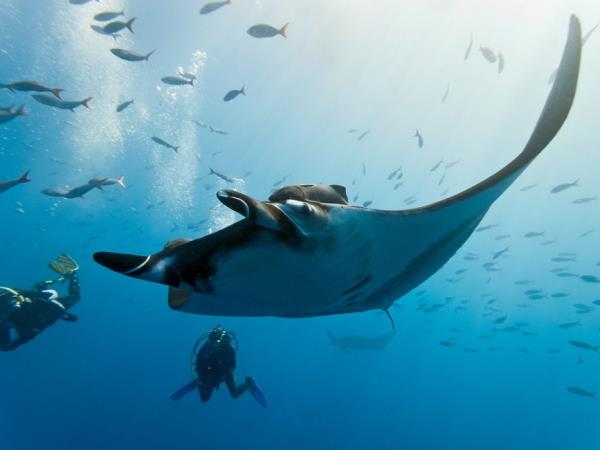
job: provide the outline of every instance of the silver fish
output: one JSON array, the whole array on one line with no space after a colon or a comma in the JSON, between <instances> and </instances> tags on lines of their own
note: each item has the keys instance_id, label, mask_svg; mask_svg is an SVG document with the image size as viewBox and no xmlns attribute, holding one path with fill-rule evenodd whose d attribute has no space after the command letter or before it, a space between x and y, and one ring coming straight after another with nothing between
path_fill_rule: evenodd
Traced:
<instances>
[{"instance_id":1,"label":"silver fish","mask_svg":"<svg viewBox=\"0 0 600 450\"><path fill-rule=\"evenodd\" d=\"M150 138L156 143L160 145L173 150L177 153L178 153L179 146L175 146L167 142L159 137L154 136Z\"/></svg>"},{"instance_id":2,"label":"silver fish","mask_svg":"<svg viewBox=\"0 0 600 450\"><path fill-rule=\"evenodd\" d=\"M134 32L132 26L133 22L137 19L134 17L129 20L130 21L125 22L121 21L114 21L107 24L103 27L104 33L107 34L113 35L126 28L132 33Z\"/></svg>"},{"instance_id":3,"label":"silver fish","mask_svg":"<svg viewBox=\"0 0 600 450\"><path fill-rule=\"evenodd\" d=\"M25 116L29 114L25 109L24 105L20 107L15 111L13 111L12 108L7 109L0 112L0 124L6 123L11 121L17 117L21 116Z\"/></svg>"},{"instance_id":4,"label":"silver fish","mask_svg":"<svg viewBox=\"0 0 600 450\"><path fill-rule=\"evenodd\" d=\"M61 93L64 89L56 88L51 88L44 85L35 81L29 81L25 80L11 83L4 83L0 84L0 88L4 88L8 89L12 92L16 91L31 92L49 92L53 94L56 98L61 99Z\"/></svg>"},{"instance_id":5,"label":"silver fish","mask_svg":"<svg viewBox=\"0 0 600 450\"><path fill-rule=\"evenodd\" d=\"M246 86L242 86L242 88L238 90L231 90L224 95L223 101L227 102L231 101L237 97L241 94L245 96L246 96L245 87Z\"/></svg>"},{"instance_id":6,"label":"silver fish","mask_svg":"<svg viewBox=\"0 0 600 450\"><path fill-rule=\"evenodd\" d=\"M572 187L578 187L579 185L578 186L579 179L578 179L571 183L566 183L560 184L554 187L550 192L553 193L559 193L568 189Z\"/></svg>"},{"instance_id":7,"label":"silver fish","mask_svg":"<svg viewBox=\"0 0 600 450\"><path fill-rule=\"evenodd\" d=\"M33 94L32 97L37 101L42 104L56 108L60 109L69 110L72 112L79 106L83 106L88 109L90 108L88 104L94 97L88 97L82 100L78 101L71 101L61 100L46 94Z\"/></svg>"},{"instance_id":8,"label":"silver fish","mask_svg":"<svg viewBox=\"0 0 600 450\"><path fill-rule=\"evenodd\" d=\"M414 135L412 136L417 138L418 147L421 148L423 147L424 142L423 138L418 129L417 129Z\"/></svg>"},{"instance_id":9,"label":"silver fish","mask_svg":"<svg viewBox=\"0 0 600 450\"><path fill-rule=\"evenodd\" d=\"M224 0L226 1L221 1L211 2L206 4L200 9L199 14L203 15L208 14L221 8L232 3L232 0Z\"/></svg>"},{"instance_id":10,"label":"silver fish","mask_svg":"<svg viewBox=\"0 0 600 450\"><path fill-rule=\"evenodd\" d=\"M120 10L122 11L108 11L96 14L93 19L100 22L103 22L111 20L116 18L120 16L124 16L124 10Z\"/></svg>"},{"instance_id":11,"label":"silver fish","mask_svg":"<svg viewBox=\"0 0 600 450\"><path fill-rule=\"evenodd\" d=\"M0 193L3 193L16 186L20 184L26 183L31 181L31 179L27 177L30 171L28 169L21 177L11 180L0 182Z\"/></svg>"},{"instance_id":12,"label":"silver fish","mask_svg":"<svg viewBox=\"0 0 600 450\"><path fill-rule=\"evenodd\" d=\"M480 47L479 50L484 58L489 62L492 63L496 63L497 59L496 55L490 48L486 47Z\"/></svg>"},{"instance_id":13,"label":"silver fish","mask_svg":"<svg viewBox=\"0 0 600 450\"><path fill-rule=\"evenodd\" d=\"M102 190L103 185L104 186L117 185L124 189L126 188L125 181L125 176L120 177L115 179L111 178L95 178L91 179L88 183L89 184L95 185L98 189Z\"/></svg>"},{"instance_id":14,"label":"silver fish","mask_svg":"<svg viewBox=\"0 0 600 450\"><path fill-rule=\"evenodd\" d=\"M123 60L134 62L139 61L148 60L151 55L156 51L154 50L150 52L145 55L141 54L131 51L123 49L118 48L110 49L111 53Z\"/></svg>"},{"instance_id":15,"label":"silver fish","mask_svg":"<svg viewBox=\"0 0 600 450\"><path fill-rule=\"evenodd\" d=\"M279 29L273 27L269 25L263 24L254 25L247 30L247 33L251 36L257 38L270 38L279 35L284 36L282 37L287 38L287 30L289 23L287 23Z\"/></svg>"},{"instance_id":16,"label":"silver fish","mask_svg":"<svg viewBox=\"0 0 600 450\"><path fill-rule=\"evenodd\" d=\"M504 60L503 54L499 52L498 55L498 73L500 74L503 72L505 63Z\"/></svg>"},{"instance_id":17,"label":"silver fish","mask_svg":"<svg viewBox=\"0 0 600 450\"><path fill-rule=\"evenodd\" d=\"M133 100L126 101L119 104L116 109L117 112L121 112L127 108L131 105L134 104L134 100L132 99Z\"/></svg>"},{"instance_id":18,"label":"silver fish","mask_svg":"<svg viewBox=\"0 0 600 450\"><path fill-rule=\"evenodd\" d=\"M194 81L192 78L192 80L177 76L167 76L167 77L160 78L163 83L171 85L176 86L188 85L193 86Z\"/></svg>"},{"instance_id":19,"label":"silver fish","mask_svg":"<svg viewBox=\"0 0 600 450\"><path fill-rule=\"evenodd\" d=\"M595 400L597 400L596 394L595 392L591 392L585 389L579 387L571 386L572 387L567 387L566 390L572 394L584 397L589 397Z\"/></svg>"},{"instance_id":20,"label":"silver fish","mask_svg":"<svg viewBox=\"0 0 600 450\"><path fill-rule=\"evenodd\" d=\"M471 52L473 44L473 36L471 32L469 44L465 52L464 56L464 60L467 60Z\"/></svg>"},{"instance_id":21,"label":"silver fish","mask_svg":"<svg viewBox=\"0 0 600 450\"><path fill-rule=\"evenodd\" d=\"M222 179L227 182L234 183L244 181L238 178L232 177L216 171L211 168L209 168L210 172L209 171L209 175L214 175Z\"/></svg>"}]
</instances>

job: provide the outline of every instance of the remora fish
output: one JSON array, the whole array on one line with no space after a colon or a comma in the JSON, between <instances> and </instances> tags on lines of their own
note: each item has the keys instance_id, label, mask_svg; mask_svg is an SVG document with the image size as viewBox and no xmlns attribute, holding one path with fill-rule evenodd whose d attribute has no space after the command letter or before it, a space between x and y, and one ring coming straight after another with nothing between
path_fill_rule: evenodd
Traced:
<instances>
[{"instance_id":1,"label":"remora fish","mask_svg":"<svg viewBox=\"0 0 600 450\"><path fill-rule=\"evenodd\" d=\"M551 91L530 139L518 156L498 172L472 187L451 197L426 206L402 211L383 211L324 201L323 193L335 190L348 199L342 186L310 185L310 192L303 186L290 187L304 195L300 200L277 196L268 201L260 201L234 190L220 190L217 195L223 204L244 216L242 220L207 236L191 241L179 240L168 243L163 250L148 256L103 252L93 254L96 262L121 274L170 286L169 306L182 312L211 315L308 317L388 308L399 298L413 290L441 268L468 239L492 205L554 138L568 116L575 94L579 71L581 48L581 31L578 19L572 15L567 41L556 82Z\"/></svg>"},{"instance_id":2,"label":"remora fish","mask_svg":"<svg viewBox=\"0 0 600 450\"><path fill-rule=\"evenodd\" d=\"M2 182L0 182L0 193L3 193L7 191L15 186L19 184L26 183L31 181L32 180L28 178L29 170L28 170L20 177L16 179Z\"/></svg>"},{"instance_id":3,"label":"remora fish","mask_svg":"<svg viewBox=\"0 0 600 450\"><path fill-rule=\"evenodd\" d=\"M247 30L247 33L251 36L257 38L270 38L279 35L284 36L282 37L287 38L287 30L289 23L287 23L279 29L273 27L269 25L263 24L254 25Z\"/></svg>"},{"instance_id":4,"label":"remora fish","mask_svg":"<svg viewBox=\"0 0 600 450\"><path fill-rule=\"evenodd\" d=\"M232 3L232 0L224 0L226 1L221 1L211 2L206 4L200 9L199 14L203 15L208 14L221 8Z\"/></svg>"},{"instance_id":5,"label":"remora fish","mask_svg":"<svg viewBox=\"0 0 600 450\"><path fill-rule=\"evenodd\" d=\"M29 92L49 92L53 94L56 98L61 99L61 93L64 89L56 88L51 88L44 85L35 81L28 81L19 81L11 83L6 83L0 84L0 88L4 88L8 89L12 92L16 91Z\"/></svg>"},{"instance_id":6,"label":"remora fish","mask_svg":"<svg viewBox=\"0 0 600 450\"><path fill-rule=\"evenodd\" d=\"M173 150L177 153L178 153L179 146L175 146L158 137L154 136L150 138L156 143L160 145Z\"/></svg>"},{"instance_id":7,"label":"remora fish","mask_svg":"<svg viewBox=\"0 0 600 450\"><path fill-rule=\"evenodd\" d=\"M58 99L53 97L46 94L33 94L32 97L37 101L42 104L56 108L60 109L69 110L72 112L79 106L83 106L88 109L90 108L88 104L94 97L88 97L82 100L78 101L67 101Z\"/></svg>"},{"instance_id":8,"label":"remora fish","mask_svg":"<svg viewBox=\"0 0 600 450\"><path fill-rule=\"evenodd\" d=\"M223 101L228 102L234 99L239 95L241 94L245 96L246 96L245 90L245 86L242 86L242 88L238 90L231 90L227 92L223 99Z\"/></svg>"},{"instance_id":9,"label":"remora fish","mask_svg":"<svg viewBox=\"0 0 600 450\"><path fill-rule=\"evenodd\" d=\"M352 350L361 351L379 351L384 349L389 343L395 334L391 333L375 337L370 337L354 335L352 336L337 337L332 334L330 330L327 330L327 335L331 343L336 347L347 353L351 353Z\"/></svg>"},{"instance_id":10,"label":"remora fish","mask_svg":"<svg viewBox=\"0 0 600 450\"><path fill-rule=\"evenodd\" d=\"M160 78L163 83L171 85L176 86L188 85L193 86L194 80L178 76L167 76L167 77Z\"/></svg>"},{"instance_id":11,"label":"remora fish","mask_svg":"<svg viewBox=\"0 0 600 450\"><path fill-rule=\"evenodd\" d=\"M111 53L123 60L134 62L148 60L151 55L155 52L155 50L151 51L145 55L141 54L131 51L123 49L118 48L110 49Z\"/></svg>"}]
</instances>

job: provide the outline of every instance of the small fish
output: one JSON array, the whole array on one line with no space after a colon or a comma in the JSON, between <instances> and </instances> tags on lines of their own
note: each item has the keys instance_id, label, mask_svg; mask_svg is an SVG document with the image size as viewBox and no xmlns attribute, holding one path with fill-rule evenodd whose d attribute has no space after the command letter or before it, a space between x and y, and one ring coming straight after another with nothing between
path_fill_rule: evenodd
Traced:
<instances>
[{"instance_id":1,"label":"small fish","mask_svg":"<svg viewBox=\"0 0 600 450\"><path fill-rule=\"evenodd\" d=\"M404 182L400 182L398 183L394 186L393 190L397 190L400 186L402 186Z\"/></svg>"},{"instance_id":2,"label":"small fish","mask_svg":"<svg viewBox=\"0 0 600 450\"><path fill-rule=\"evenodd\" d=\"M564 298L569 296L569 294L568 293L560 292L555 292L550 295L551 298Z\"/></svg>"},{"instance_id":3,"label":"small fish","mask_svg":"<svg viewBox=\"0 0 600 450\"><path fill-rule=\"evenodd\" d=\"M521 279L521 280L514 281L516 285L526 285L531 283L533 281L525 279Z\"/></svg>"},{"instance_id":4,"label":"small fish","mask_svg":"<svg viewBox=\"0 0 600 450\"><path fill-rule=\"evenodd\" d=\"M559 256L551 258L551 261L556 262L573 262L575 261L575 257Z\"/></svg>"},{"instance_id":5,"label":"small fish","mask_svg":"<svg viewBox=\"0 0 600 450\"><path fill-rule=\"evenodd\" d=\"M445 92L441 99L441 102L444 102L447 98L449 94L450 90L450 84L448 84Z\"/></svg>"},{"instance_id":6,"label":"small fish","mask_svg":"<svg viewBox=\"0 0 600 450\"><path fill-rule=\"evenodd\" d=\"M579 277L579 275L568 272L561 272L556 274L558 277L565 278L572 278Z\"/></svg>"},{"instance_id":7,"label":"small fish","mask_svg":"<svg viewBox=\"0 0 600 450\"><path fill-rule=\"evenodd\" d=\"M570 340L568 343L573 346L579 348L592 351L597 352L600 350L600 346L594 346L588 343L581 341L574 340Z\"/></svg>"},{"instance_id":8,"label":"small fish","mask_svg":"<svg viewBox=\"0 0 600 450\"><path fill-rule=\"evenodd\" d=\"M29 182L32 180L28 177L30 171L28 170L20 177L12 180L4 181L0 181L0 193L3 193L16 186L17 185Z\"/></svg>"},{"instance_id":9,"label":"small fish","mask_svg":"<svg viewBox=\"0 0 600 450\"><path fill-rule=\"evenodd\" d=\"M579 186L578 183L579 179L578 179L571 183L566 183L560 184L554 187L550 192L553 193L559 193L573 187Z\"/></svg>"},{"instance_id":10,"label":"small fish","mask_svg":"<svg viewBox=\"0 0 600 450\"><path fill-rule=\"evenodd\" d=\"M127 108L134 103L134 100L128 100L130 101L126 101L118 105L116 109L117 112L121 112Z\"/></svg>"},{"instance_id":11,"label":"small fish","mask_svg":"<svg viewBox=\"0 0 600 450\"><path fill-rule=\"evenodd\" d=\"M102 190L102 186L117 185L124 189L126 188L124 175L116 179L110 178L100 178L102 179L94 178L87 183L95 185L98 189Z\"/></svg>"},{"instance_id":12,"label":"small fish","mask_svg":"<svg viewBox=\"0 0 600 450\"><path fill-rule=\"evenodd\" d=\"M489 62L492 63L496 63L497 59L496 55L490 48L486 47L480 47L479 50L484 58Z\"/></svg>"},{"instance_id":13,"label":"small fish","mask_svg":"<svg viewBox=\"0 0 600 450\"><path fill-rule=\"evenodd\" d=\"M135 17L130 19L130 20L126 22L120 21L114 21L107 24L103 27L104 33L113 35L126 28L132 33L134 32L132 27L132 23L137 19Z\"/></svg>"},{"instance_id":14,"label":"small fish","mask_svg":"<svg viewBox=\"0 0 600 450\"><path fill-rule=\"evenodd\" d=\"M533 294L535 295L530 295L527 297L531 300L539 300L545 298L546 296L542 294Z\"/></svg>"},{"instance_id":15,"label":"small fish","mask_svg":"<svg viewBox=\"0 0 600 450\"><path fill-rule=\"evenodd\" d=\"M16 91L29 92L49 92L53 94L56 98L61 99L61 93L64 89L56 88L51 88L44 85L35 81L29 81L25 80L11 83L0 83L0 88L6 88L12 92Z\"/></svg>"},{"instance_id":16,"label":"small fish","mask_svg":"<svg viewBox=\"0 0 600 450\"><path fill-rule=\"evenodd\" d=\"M167 76L160 79L163 83L175 86L179 86L186 85L194 86L194 80L178 76Z\"/></svg>"},{"instance_id":17,"label":"small fish","mask_svg":"<svg viewBox=\"0 0 600 450\"><path fill-rule=\"evenodd\" d=\"M208 14L217 10L223 7L232 3L232 0L224 0L226 1L221 1L211 2L206 4L200 9L199 14L203 15Z\"/></svg>"},{"instance_id":18,"label":"small fish","mask_svg":"<svg viewBox=\"0 0 600 450\"><path fill-rule=\"evenodd\" d=\"M446 177L446 176L445 172L441 177L438 182L438 186L440 186L444 181Z\"/></svg>"},{"instance_id":19,"label":"small fish","mask_svg":"<svg viewBox=\"0 0 600 450\"><path fill-rule=\"evenodd\" d=\"M456 343L451 341L445 340L439 342L440 345L446 347L452 347L456 345Z\"/></svg>"},{"instance_id":20,"label":"small fish","mask_svg":"<svg viewBox=\"0 0 600 450\"><path fill-rule=\"evenodd\" d=\"M191 81L195 81L196 80L196 76L193 74L185 71L181 68L178 68L178 75L186 79Z\"/></svg>"},{"instance_id":21,"label":"small fish","mask_svg":"<svg viewBox=\"0 0 600 450\"><path fill-rule=\"evenodd\" d=\"M481 226L476 229L475 232L481 232L486 231L490 229L494 228L498 226L498 224L491 224L489 225Z\"/></svg>"},{"instance_id":22,"label":"small fish","mask_svg":"<svg viewBox=\"0 0 600 450\"><path fill-rule=\"evenodd\" d=\"M530 289L524 292L525 295L532 295L537 294L542 292L542 290L538 289Z\"/></svg>"},{"instance_id":23,"label":"small fish","mask_svg":"<svg viewBox=\"0 0 600 450\"><path fill-rule=\"evenodd\" d=\"M116 11L114 12L108 11L96 14L94 17L94 20L101 22L112 20L120 16L124 16L124 10L120 11Z\"/></svg>"},{"instance_id":24,"label":"small fish","mask_svg":"<svg viewBox=\"0 0 600 450\"><path fill-rule=\"evenodd\" d=\"M61 188L51 188L45 189L41 192L47 196L56 197L60 197L68 199L80 198L84 199L83 195L92 190L97 188L98 186L96 183L92 184L88 183L71 189ZM96 180L97 183L104 180Z\"/></svg>"},{"instance_id":25,"label":"small fish","mask_svg":"<svg viewBox=\"0 0 600 450\"><path fill-rule=\"evenodd\" d=\"M402 167L399 168L393 171L388 175L387 180L392 180L402 169Z\"/></svg>"},{"instance_id":26,"label":"small fish","mask_svg":"<svg viewBox=\"0 0 600 450\"><path fill-rule=\"evenodd\" d=\"M595 229L590 229L592 230L589 230L580 234L578 237L581 238L585 237L595 232Z\"/></svg>"},{"instance_id":27,"label":"small fish","mask_svg":"<svg viewBox=\"0 0 600 450\"><path fill-rule=\"evenodd\" d=\"M502 54L502 53L499 52L498 55L498 74L500 74L503 72L505 63L504 62L504 58Z\"/></svg>"},{"instance_id":28,"label":"small fish","mask_svg":"<svg viewBox=\"0 0 600 450\"><path fill-rule=\"evenodd\" d=\"M457 165L460 161L461 160L454 160L456 161L452 161L446 164L444 167L447 169L451 168Z\"/></svg>"},{"instance_id":29,"label":"small fish","mask_svg":"<svg viewBox=\"0 0 600 450\"><path fill-rule=\"evenodd\" d=\"M473 36L471 32L469 43L464 55L464 60L467 60L471 52L473 44Z\"/></svg>"},{"instance_id":30,"label":"small fish","mask_svg":"<svg viewBox=\"0 0 600 450\"><path fill-rule=\"evenodd\" d=\"M579 278L585 282L590 283L600 283L600 278L596 277L598 276L590 275L583 275Z\"/></svg>"},{"instance_id":31,"label":"small fish","mask_svg":"<svg viewBox=\"0 0 600 450\"><path fill-rule=\"evenodd\" d=\"M238 90L231 90L227 92L223 99L223 101L227 102L231 101L237 97L241 94L245 96L246 96L245 90L245 86L242 86L242 88Z\"/></svg>"},{"instance_id":32,"label":"small fish","mask_svg":"<svg viewBox=\"0 0 600 450\"><path fill-rule=\"evenodd\" d=\"M592 197L585 197L577 199L572 201L573 204L583 204L591 202L596 200L599 198L596 196Z\"/></svg>"},{"instance_id":33,"label":"small fish","mask_svg":"<svg viewBox=\"0 0 600 450\"><path fill-rule=\"evenodd\" d=\"M92 30L100 34L113 37L115 41L122 35L115 33L113 34L105 32L104 28L101 26L94 24L93 24L89 26Z\"/></svg>"},{"instance_id":34,"label":"small fish","mask_svg":"<svg viewBox=\"0 0 600 450\"><path fill-rule=\"evenodd\" d=\"M572 394L584 397L588 397L597 400L596 394L595 392L591 392L585 389L579 387L571 386L566 388L567 391Z\"/></svg>"},{"instance_id":35,"label":"small fish","mask_svg":"<svg viewBox=\"0 0 600 450\"><path fill-rule=\"evenodd\" d=\"M362 170L363 176L366 176L367 171L366 169L366 165L364 161L362 165Z\"/></svg>"},{"instance_id":36,"label":"small fish","mask_svg":"<svg viewBox=\"0 0 600 450\"><path fill-rule=\"evenodd\" d=\"M148 60L151 55L156 51L154 50L150 52L145 55L135 52L124 49L118 48L113 48L109 50L116 56L126 61L134 62Z\"/></svg>"},{"instance_id":37,"label":"small fish","mask_svg":"<svg viewBox=\"0 0 600 450\"><path fill-rule=\"evenodd\" d=\"M414 135L412 136L417 138L417 140L419 148L422 148L424 143L424 142L423 138L418 129L417 129Z\"/></svg>"},{"instance_id":38,"label":"small fish","mask_svg":"<svg viewBox=\"0 0 600 450\"><path fill-rule=\"evenodd\" d=\"M579 321L569 322L563 323L559 325L559 328L564 329L570 329L580 325L581 322L578 320Z\"/></svg>"},{"instance_id":39,"label":"small fish","mask_svg":"<svg viewBox=\"0 0 600 450\"><path fill-rule=\"evenodd\" d=\"M531 189L532 189L538 185L536 184L530 184L525 186L520 189L521 192L527 191Z\"/></svg>"},{"instance_id":40,"label":"small fish","mask_svg":"<svg viewBox=\"0 0 600 450\"><path fill-rule=\"evenodd\" d=\"M502 234L504 235L499 235L495 237L496 242L497 241L504 240L510 238L510 235L506 234Z\"/></svg>"},{"instance_id":41,"label":"small fish","mask_svg":"<svg viewBox=\"0 0 600 450\"><path fill-rule=\"evenodd\" d=\"M88 104L94 97L88 97L80 101L69 101L61 100L46 94L33 94L32 97L37 101L42 104L60 109L69 110L72 112L79 106L83 106L88 109L90 108Z\"/></svg>"},{"instance_id":42,"label":"small fish","mask_svg":"<svg viewBox=\"0 0 600 450\"><path fill-rule=\"evenodd\" d=\"M509 250L509 247L507 247L497 252L493 253L493 259L497 259Z\"/></svg>"},{"instance_id":43,"label":"small fish","mask_svg":"<svg viewBox=\"0 0 600 450\"><path fill-rule=\"evenodd\" d=\"M365 207L365 208L370 206L373 202L371 201L367 201L363 202L362 206Z\"/></svg>"},{"instance_id":44,"label":"small fish","mask_svg":"<svg viewBox=\"0 0 600 450\"><path fill-rule=\"evenodd\" d=\"M540 243L541 246L545 246L554 244L558 242L556 239L552 239L554 240L543 241L545 242Z\"/></svg>"},{"instance_id":45,"label":"small fish","mask_svg":"<svg viewBox=\"0 0 600 450\"><path fill-rule=\"evenodd\" d=\"M223 135L227 135L229 134L227 131L209 126L209 128L208 126L209 132L218 134Z\"/></svg>"},{"instance_id":46,"label":"small fish","mask_svg":"<svg viewBox=\"0 0 600 450\"><path fill-rule=\"evenodd\" d=\"M222 179L227 182L233 183L243 181L241 180L224 174L216 171L211 168L209 168L210 170L209 175L214 175Z\"/></svg>"},{"instance_id":47,"label":"small fish","mask_svg":"<svg viewBox=\"0 0 600 450\"><path fill-rule=\"evenodd\" d=\"M254 25L247 30L247 33L251 36L255 38L270 38L279 35L284 36L282 37L287 38L287 30L289 23L287 23L279 29L273 27L269 25L263 24Z\"/></svg>"},{"instance_id":48,"label":"small fish","mask_svg":"<svg viewBox=\"0 0 600 450\"><path fill-rule=\"evenodd\" d=\"M25 105L23 105L20 107L15 111L10 110L6 111L6 110L0 113L0 124L6 123L11 121L17 117L21 116L25 116L29 114L25 109Z\"/></svg>"},{"instance_id":49,"label":"small fish","mask_svg":"<svg viewBox=\"0 0 600 450\"><path fill-rule=\"evenodd\" d=\"M436 171L439 168L443 161L443 159L439 161L429 170L432 172Z\"/></svg>"},{"instance_id":50,"label":"small fish","mask_svg":"<svg viewBox=\"0 0 600 450\"><path fill-rule=\"evenodd\" d=\"M178 153L179 146L175 146L158 137L154 136L150 138L156 143L160 145L173 150L177 153Z\"/></svg>"},{"instance_id":51,"label":"small fish","mask_svg":"<svg viewBox=\"0 0 600 450\"><path fill-rule=\"evenodd\" d=\"M494 324L502 324L506 322L507 318L507 316L503 316L498 318L493 321Z\"/></svg>"},{"instance_id":52,"label":"small fish","mask_svg":"<svg viewBox=\"0 0 600 450\"><path fill-rule=\"evenodd\" d=\"M361 141L369 134L371 130L369 129L362 133L357 137L357 141Z\"/></svg>"},{"instance_id":53,"label":"small fish","mask_svg":"<svg viewBox=\"0 0 600 450\"><path fill-rule=\"evenodd\" d=\"M537 237L544 236L544 232L539 232L531 231L533 232L528 232L523 236L526 238L533 238Z\"/></svg>"}]
</instances>

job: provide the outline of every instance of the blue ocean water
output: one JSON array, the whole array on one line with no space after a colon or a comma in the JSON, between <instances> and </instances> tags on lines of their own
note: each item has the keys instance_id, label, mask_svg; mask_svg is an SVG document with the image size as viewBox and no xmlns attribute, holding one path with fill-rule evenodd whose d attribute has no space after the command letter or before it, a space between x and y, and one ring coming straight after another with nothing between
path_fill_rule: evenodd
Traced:
<instances>
[{"instance_id":1,"label":"blue ocean water","mask_svg":"<svg viewBox=\"0 0 600 450\"><path fill-rule=\"evenodd\" d=\"M76 323L58 322L21 348L0 355L0 449L267 448L294 449L600 449L600 402L566 391L572 385L594 393L600 389L598 352L570 346L570 339L600 345L599 284L585 282L580 275L600 276L598 201L572 203L578 199L598 196L598 87L600 31L585 43L577 96L567 121L553 142L488 212L481 227L439 272L389 309L398 331L383 350L344 352L330 342L327 329L337 336L382 336L391 330L383 311L305 319L208 317L185 314L168 309L166 287L120 276L95 264L90 255L101 250L150 254L174 238L197 238L240 219L214 197L218 189L235 188L263 200L277 184L326 183L347 185L350 200L383 209L403 209L427 204L466 189L501 168L520 152L533 129L551 85L547 81L561 58L570 14L579 16L585 34L598 23L600 8L590 1L503 2L441 1L406 2L237 0L207 15L198 14L202 1L106 0L76 6L65 0L2 0L0 10L0 83L31 79L64 89L63 98L73 101L93 96L89 110L60 111L38 103L27 93L0 89L0 106L25 104L30 114L0 126L0 180L14 179L29 169L32 181L1 194L3 258L1 284L22 289L54 275L46 264L63 251L79 261L82 299L71 311L80 318ZM173 403L168 395L190 379L190 352L198 337L218 323L236 332L239 343L237 376L254 375L269 398L269 408L261 409L248 395L233 401L223 387L204 405L195 394ZM123 9L135 32L121 31L117 46L145 53L157 50L146 62L124 62L109 52L116 42L89 29L95 13ZM82 185L93 177L125 177L127 189L111 186L71 201L41 195L43 188ZM257 40L245 31L258 22L280 27L289 21L288 36ZM197 76L196 86L168 86L159 80L180 68ZM504 72L482 57L481 46L505 55ZM222 96L244 85L247 95L226 103ZM395 189L389 173L401 166L404 184ZM151 141L154 135L180 147L178 154ZM230 183L209 174L209 167L241 180ZM120 114L114 110L119 103L133 98L136 102ZM227 131L227 136L207 131L193 120ZM577 180L577 186L552 194L553 187ZM424 136L423 149L413 137L416 128ZM529 288L542 290L539 299L524 294ZM463 58L472 34L471 56ZM566 329L558 325L578 321L579 325Z\"/></svg>"}]
</instances>

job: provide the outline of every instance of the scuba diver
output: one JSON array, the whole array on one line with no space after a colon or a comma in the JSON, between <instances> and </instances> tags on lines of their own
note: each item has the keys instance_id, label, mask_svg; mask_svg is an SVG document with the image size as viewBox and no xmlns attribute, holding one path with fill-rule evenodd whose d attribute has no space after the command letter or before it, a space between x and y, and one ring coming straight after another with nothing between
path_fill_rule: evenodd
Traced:
<instances>
[{"instance_id":1,"label":"scuba diver","mask_svg":"<svg viewBox=\"0 0 600 450\"><path fill-rule=\"evenodd\" d=\"M60 275L59 279L37 282L31 290L24 290L5 287L0 287L0 351L10 351L31 340L42 331L60 319L71 322L77 321L77 317L67 311L80 300L80 288L77 273L79 266L73 259L66 255L62 254L56 260L49 263L50 268ZM68 294L60 298L57 291L49 288L52 284L68 281Z\"/></svg>"},{"instance_id":2,"label":"scuba diver","mask_svg":"<svg viewBox=\"0 0 600 450\"><path fill-rule=\"evenodd\" d=\"M204 403L209 400L214 390L218 388L220 384L224 382L233 398L237 398L248 390L258 403L263 407L267 406L266 398L252 377L247 377L242 385L237 385L234 374L234 370L236 366L236 353L238 345L237 339L233 333L227 331L219 325L208 333L201 336L194 347L192 354L192 370L194 379L171 395L171 400L177 400L197 388L201 399Z\"/></svg>"}]
</instances>

